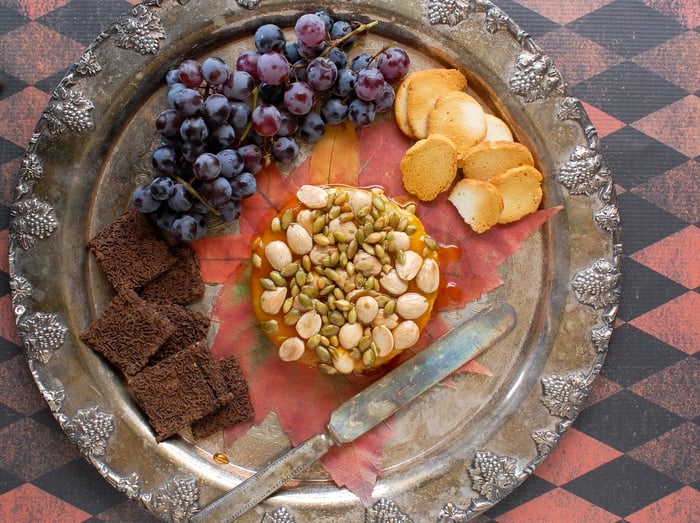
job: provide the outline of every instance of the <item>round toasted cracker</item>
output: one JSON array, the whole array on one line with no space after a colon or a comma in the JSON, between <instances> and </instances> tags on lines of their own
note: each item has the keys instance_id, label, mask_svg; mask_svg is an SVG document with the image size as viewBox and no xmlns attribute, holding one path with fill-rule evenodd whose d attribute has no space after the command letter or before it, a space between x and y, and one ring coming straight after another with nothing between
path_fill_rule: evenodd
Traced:
<instances>
[{"instance_id":1,"label":"round toasted cracker","mask_svg":"<svg viewBox=\"0 0 700 523\"><path fill-rule=\"evenodd\" d=\"M464 220L475 232L480 233L484 232L497 224L504 206L502 196L496 187L488 181L463 178L457 182L449 195L449 199Z\"/></svg>"},{"instance_id":2,"label":"round toasted cracker","mask_svg":"<svg viewBox=\"0 0 700 523\"><path fill-rule=\"evenodd\" d=\"M460 91L453 91L445 94L438 99L434 108L428 113L427 128L428 135L438 133L445 135L454 142L460 156L466 153L469 149L483 140L487 131L487 124L484 111L479 102L467 93Z\"/></svg>"},{"instance_id":3,"label":"round toasted cracker","mask_svg":"<svg viewBox=\"0 0 700 523\"><path fill-rule=\"evenodd\" d=\"M542 174L534 167L527 165L513 168L493 177L490 181L499 191L503 199L504 206L497 223L504 224L519 220L523 217L536 211L541 203L543 195L541 183L543 178Z\"/></svg>"},{"instance_id":4,"label":"round toasted cracker","mask_svg":"<svg viewBox=\"0 0 700 523\"><path fill-rule=\"evenodd\" d=\"M513 142L513 136L510 127L500 118L491 114L486 114L485 116L487 128L486 134L483 140L484 142L505 141Z\"/></svg>"},{"instance_id":5,"label":"round toasted cracker","mask_svg":"<svg viewBox=\"0 0 700 523\"><path fill-rule=\"evenodd\" d=\"M453 69L425 69L412 78L408 86L407 105L407 120L412 132L415 137L421 139L427 137L427 121L429 113L435 105L436 101L444 94L451 91L460 91L466 88L467 80L460 71Z\"/></svg>"},{"instance_id":6,"label":"round toasted cracker","mask_svg":"<svg viewBox=\"0 0 700 523\"><path fill-rule=\"evenodd\" d=\"M408 122L408 88L413 78L414 78L422 71L415 71L408 74L402 81L397 88L395 93L394 108L394 112L395 120L400 130L409 137L414 139L416 138L413 134Z\"/></svg>"},{"instance_id":7,"label":"round toasted cracker","mask_svg":"<svg viewBox=\"0 0 700 523\"><path fill-rule=\"evenodd\" d=\"M418 141L408 149L400 163L400 167L404 187L409 193L413 194L423 201L430 201L449 188L455 179L457 168L457 153L454 143L448 138L439 134L432 134L426 138Z\"/></svg>"},{"instance_id":8,"label":"round toasted cracker","mask_svg":"<svg viewBox=\"0 0 700 523\"><path fill-rule=\"evenodd\" d=\"M487 180L512 168L524 165L534 166L534 159L527 147L518 142L497 141L493 142L483 142L471 148L460 159L459 163L464 177L483 180Z\"/></svg>"}]
</instances>

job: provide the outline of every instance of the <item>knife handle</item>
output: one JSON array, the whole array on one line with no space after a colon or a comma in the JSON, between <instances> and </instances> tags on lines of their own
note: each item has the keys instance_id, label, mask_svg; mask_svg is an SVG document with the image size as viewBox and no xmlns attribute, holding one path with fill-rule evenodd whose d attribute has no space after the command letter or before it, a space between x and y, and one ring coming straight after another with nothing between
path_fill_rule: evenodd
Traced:
<instances>
[{"instance_id":1,"label":"knife handle","mask_svg":"<svg viewBox=\"0 0 700 523\"><path fill-rule=\"evenodd\" d=\"M310 438L300 445L294 448L269 464L252 476L194 515L190 520L194 523L212 521L230 523L252 508L280 488L289 480L294 477L325 454L336 443L329 434L325 432Z\"/></svg>"}]
</instances>

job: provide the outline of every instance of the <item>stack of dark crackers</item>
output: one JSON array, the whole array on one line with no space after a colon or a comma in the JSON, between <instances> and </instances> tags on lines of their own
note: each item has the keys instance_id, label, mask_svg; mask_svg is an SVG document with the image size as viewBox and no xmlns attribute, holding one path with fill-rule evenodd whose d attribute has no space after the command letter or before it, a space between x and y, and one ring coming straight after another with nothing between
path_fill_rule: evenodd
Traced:
<instances>
[{"instance_id":1,"label":"stack of dark crackers","mask_svg":"<svg viewBox=\"0 0 700 523\"><path fill-rule=\"evenodd\" d=\"M253 412L246 383L234 356L216 362L212 357L206 343L210 320L206 316L185 307L203 296L204 285L201 279L198 260L191 248L185 245L170 246L146 217L132 207L88 242L88 247L116 293L106 308L80 337L125 375L130 392L146 415L158 441L162 441L189 426L196 438L206 437L226 427L249 419Z\"/></svg>"}]
</instances>

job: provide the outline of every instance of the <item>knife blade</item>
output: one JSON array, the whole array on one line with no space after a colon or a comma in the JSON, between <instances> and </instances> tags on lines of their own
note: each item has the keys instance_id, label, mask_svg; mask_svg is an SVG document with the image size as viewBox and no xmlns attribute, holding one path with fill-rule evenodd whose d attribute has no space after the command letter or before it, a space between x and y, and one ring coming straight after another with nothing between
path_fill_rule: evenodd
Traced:
<instances>
[{"instance_id":1,"label":"knife blade","mask_svg":"<svg viewBox=\"0 0 700 523\"><path fill-rule=\"evenodd\" d=\"M509 304L499 303L478 314L453 330L353 397L334 410L324 432L315 435L272 462L194 515L190 521L197 523L206 521L231 522L258 504L322 456L333 446L351 442L377 425L504 337L513 329L516 319L515 311Z\"/></svg>"}]
</instances>

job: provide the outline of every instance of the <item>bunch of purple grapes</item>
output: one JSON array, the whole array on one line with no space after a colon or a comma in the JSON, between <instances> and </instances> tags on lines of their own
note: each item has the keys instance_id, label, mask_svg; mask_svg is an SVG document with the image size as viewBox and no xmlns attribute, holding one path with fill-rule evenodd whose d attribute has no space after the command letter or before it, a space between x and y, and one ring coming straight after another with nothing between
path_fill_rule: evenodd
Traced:
<instances>
[{"instance_id":1,"label":"bunch of purple grapes","mask_svg":"<svg viewBox=\"0 0 700 523\"><path fill-rule=\"evenodd\" d=\"M350 59L347 53L357 37L375 25L336 20L326 11L299 16L294 27L295 41L289 41L281 28L273 23L260 26L254 34L255 49L239 54L233 71L221 58L210 57L201 62L188 59L166 74L168 107L156 118L156 128L162 136L161 144L154 150L151 161L158 175L150 184L137 188L133 195L133 204L139 211L154 216L159 226L181 241L188 242L203 236L207 230L207 216L211 212L227 222L240 218L243 200L253 195L257 189L255 176L268 161L291 162L299 155L299 139L314 143L322 137L327 125L335 125L347 120L358 127L369 125L378 114L393 107L395 93L393 85L407 74L411 62L406 52L396 45L383 49L373 56L363 53Z\"/></svg>"}]
</instances>

